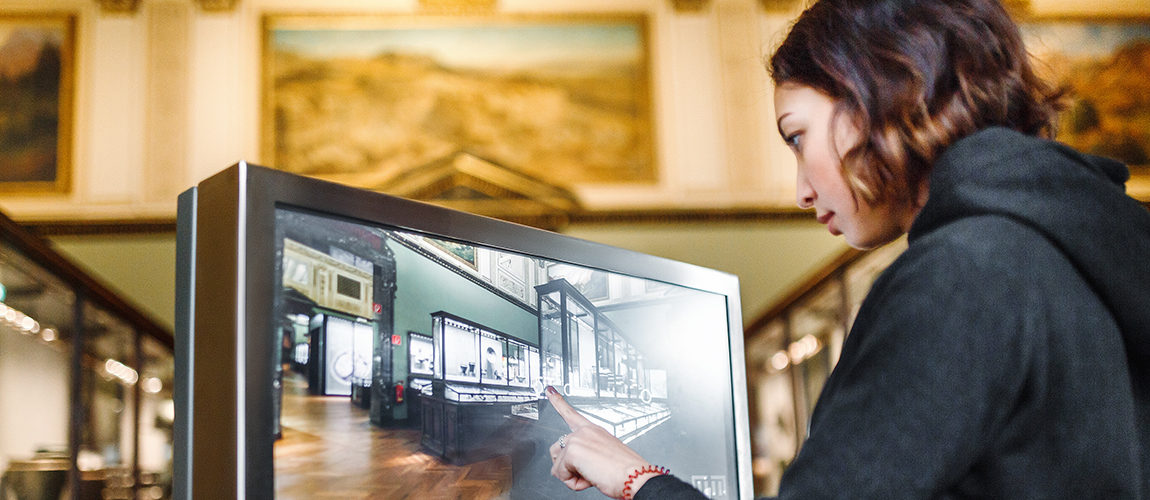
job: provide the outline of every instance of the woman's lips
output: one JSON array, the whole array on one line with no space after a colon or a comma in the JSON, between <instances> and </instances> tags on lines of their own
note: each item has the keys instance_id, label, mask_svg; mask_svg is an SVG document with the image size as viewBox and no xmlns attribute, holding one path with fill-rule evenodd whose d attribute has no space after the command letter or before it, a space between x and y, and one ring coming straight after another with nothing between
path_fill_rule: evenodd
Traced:
<instances>
[{"instance_id":1,"label":"woman's lips","mask_svg":"<svg viewBox=\"0 0 1150 500\"><path fill-rule=\"evenodd\" d=\"M837 236L841 233L836 226L832 223L835 213L833 212L828 212L816 218L822 224L827 225L828 231L833 235Z\"/></svg>"}]
</instances>

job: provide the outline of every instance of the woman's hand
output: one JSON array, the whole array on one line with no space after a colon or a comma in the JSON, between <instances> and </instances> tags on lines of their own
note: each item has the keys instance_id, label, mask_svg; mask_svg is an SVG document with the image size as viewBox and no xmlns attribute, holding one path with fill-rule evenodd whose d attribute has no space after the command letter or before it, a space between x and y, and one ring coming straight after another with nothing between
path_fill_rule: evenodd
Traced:
<instances>
[{"instance_id":1,"label":"woman's hand","mask_svg":"<svg viewBox=\"0 0 1150 500\"><path fill-rule=\"evenodd\" d=\"M609 497L620 499L624 497L624 487L629 475L642 468L651 465L646 460L604 429L596 425L580 414L552 387L548 386L546 392L550 403L571 429L571 433L564 435L550 447L550 455L553 461L552 474L572 490L580 491L593 486ZM631 493L636 492L655 473L646 473L635 478L631 484Z\"/></svg>"}]
</instances>

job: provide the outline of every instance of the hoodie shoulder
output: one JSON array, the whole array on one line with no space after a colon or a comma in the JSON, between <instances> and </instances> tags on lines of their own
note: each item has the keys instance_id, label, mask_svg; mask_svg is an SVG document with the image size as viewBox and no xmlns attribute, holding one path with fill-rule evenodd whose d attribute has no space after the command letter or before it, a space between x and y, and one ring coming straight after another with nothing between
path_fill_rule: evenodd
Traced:
<instances>
[{"instance_id":1,"label":"hoodie shoulder","mask_svg":"<svg viewBox=\"0 0 1150 500\"><path fill-rule=\"evenodd\" d=\"M1126 167L1116 161L1080 153L1064 145L1002 128L989 128L956 142L940 156L932 171L928 201L911 227L910 243L955 220L986 215L1005 217L1034 229L1063 253L1090 284L1120 324L1132 355L1150 363L1150 309L1144 306L1150 298L1150 267L1143 262L1150 253L1150 213L1142 204L1126 195L1124 183L1130 176Z\"/></svg>"}]
</instances>

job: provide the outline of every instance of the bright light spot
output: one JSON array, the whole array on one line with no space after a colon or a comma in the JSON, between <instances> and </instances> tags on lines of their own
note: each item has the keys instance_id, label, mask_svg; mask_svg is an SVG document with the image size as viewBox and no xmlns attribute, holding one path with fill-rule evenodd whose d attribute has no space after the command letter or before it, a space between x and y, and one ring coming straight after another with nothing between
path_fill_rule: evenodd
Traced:
<instances>
[{"instance_id":1,"label":"bright light spot","mask_svg":"<svg viewBox=\"0 0 1150 500\"><path fill-rule=\"evenodd\" d=\"M142 391L152 394L158 393L162 390L163 386L162 382L159 378L153 377L149 377L143 380L142 387Z\"/></svg>"},{"instance_id":2,"label":"bright light spot","mask_svg":"<svg viewBox=\"0 0 1150 500\"><path fill-rule=\"evenodd\" d=\"M138 380L138 373L133 369L114 359L107 359L105 365L105 371L110 375L120 380L126 384L131 385L135 384Z\"/></svg>"},{"instance_id":3,"label":"bright light spot","mask_svg":"<svg viewBox=\"0 0 1150 500\"><path fill-rule=\"evenodd\" d=\"M777 371L781 371L785 369L789 365L790 361L787 352L783 351L777 351L770 359L770 364L773 369Z\"/></svg>"}]
</instances>

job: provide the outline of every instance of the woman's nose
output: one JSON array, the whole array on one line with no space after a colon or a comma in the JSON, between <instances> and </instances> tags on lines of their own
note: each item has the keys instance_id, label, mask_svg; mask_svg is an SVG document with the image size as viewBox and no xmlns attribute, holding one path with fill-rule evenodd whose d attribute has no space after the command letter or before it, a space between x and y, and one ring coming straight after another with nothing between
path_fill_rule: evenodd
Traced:
<instances>
[{"instance_id":1,"label":"woman's nose","mask_svg":"<svg viewBox=\"0 0 1150 500\"><path fill-rule=\"evenodd\" d=\"M799 208L804 209L811 209L817 196L806 177L801 168L798 171L796 186L796 202Z\"/></svg>"}]
</instances>

